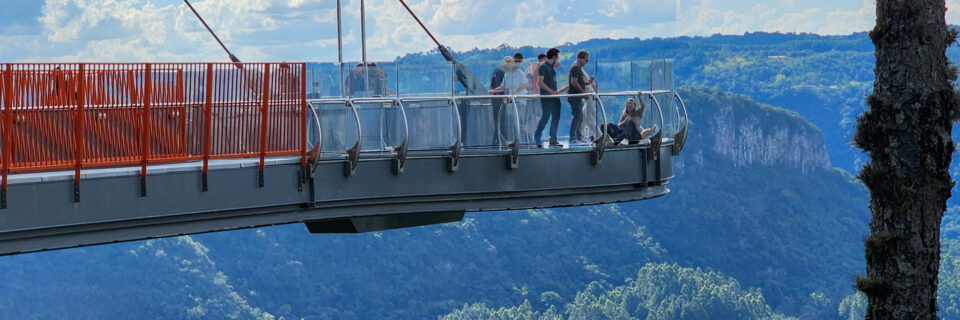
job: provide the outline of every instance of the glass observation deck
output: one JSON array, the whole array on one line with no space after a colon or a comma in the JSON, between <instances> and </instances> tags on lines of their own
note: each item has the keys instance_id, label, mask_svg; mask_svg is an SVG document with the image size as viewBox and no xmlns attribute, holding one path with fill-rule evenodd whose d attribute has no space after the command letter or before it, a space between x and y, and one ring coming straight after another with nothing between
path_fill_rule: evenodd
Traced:
<instances>
[{"instance_id":1,"label":"glass observation deck","mask_svg":"<svg viewBox=\"0 0 960 320\"><path fill-rule=\"evenodd\" d=\"M666 185L673 176L672 158L682 150L689 126L684 102L675 91L670 60L613 62L595 60L583 70L596 79L597 91L574 95L540 96L532 86L531 64L465 63L486 90L467 92L454 64L404 61L365 63L259 63L1 64L0 77L0 255L158 237L303 222L314 233L366 232L461 220L465 212L570 206L640 200L667 195ZM556 133L559 145L549 146L536 139L543 98L559 98L562 107ZM584 100L585 124L572 130L571 101ZM492 73L498 68L505 71L504 89L489 91ZM619 125L631 98L641 110ZM557 69L558 86L566 86L569 63ZM549 123L542 132L542 139L551 139ZM636 129L632 135L620 135L632 123Z\"/></svg>"},{"instance_id":2,"label":"glass observation deck","mask_svg":"<svg viewBox=\"0 0 960 320\"><path fill-rule=\"evenodd\" d=\"M347 160L355 168L358 159L373 157L396 156L400 170L405 157L414 154L433 154L449 152L454 159L463 154L510 154L515 165L519 154L594 151L600 159L607 148L617 148L629 141L614 141L614 132L603 129L617 126L629 98L639 102L643 107L642 128L651 130L650 136L632 143L661 145L665 142L675 146L677 155L682 148L687 124L685 107L680 96L674 91L671 60L611 62L594 60L583 70L596 79L597 91L576 95L564 94L549 96L561 101L558 139L562 147L543 148L544 141L535 141L535 134L542 114L541 101L544 97L535 92L534 63L508 64L493 62L465 62L485 88L490 89L491 76L495 69L507 69L512 79L503 81L515 89L505 88L500 92L469 95L457 80L454 67L451 63L381 62L330 64L307 64L307 90L308 102L319 118L322 139L320 160ZM590 113L579 130L584 138L572 142L569 135L573 118L570 99L584 99L584 113ZM568 86L569 65L557 68L558 87ZM542 131L543 140L550 138L549 123Z\"/></svg>"}]
</instances>

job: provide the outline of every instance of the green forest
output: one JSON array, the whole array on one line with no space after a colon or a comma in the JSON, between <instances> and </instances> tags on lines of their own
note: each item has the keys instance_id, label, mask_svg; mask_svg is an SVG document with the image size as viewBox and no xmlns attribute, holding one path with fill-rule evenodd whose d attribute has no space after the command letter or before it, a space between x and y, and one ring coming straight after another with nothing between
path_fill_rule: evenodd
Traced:
<instances>
[{"instance_id":1,"label":"green forest","mask_svg":"<svg viewBox=\"0 0 960 320\"><path fill-rule=\"evenodd\" d=\"M634 40L599 39L560 47L566 55L585 48L599 60L673 59L676 83L690 111L691 134L684 152L675 162L676 177L668 185L672 193L657 199L611 205L503 212L469 213L463 222L357 235L310 235L301 224L141 241L0 258L0 319L59 319L150 318L173 319L828 319L862 319L866 301L853 290L854 277L865 272L862 242L868 231L868 193L853 176L864 158L848 145L854 119L864 108L863 99L872 87L873 46L865 33L843 36L755 33L736 36ZM944 218L940 298L941 318L960 320L960 207L952 207ZM734 156L727 152L750 143L784 142L788 149L771 149L783 155L771 158ZM505 47L456 53L459 59L485 61L520 51L533 56L544 48ZM439 61L432 52L402 57L406 61ZM826 165L809 155L827 154ZM737 131L733 141L716 138Z\"/></svg>"}]
</instances>

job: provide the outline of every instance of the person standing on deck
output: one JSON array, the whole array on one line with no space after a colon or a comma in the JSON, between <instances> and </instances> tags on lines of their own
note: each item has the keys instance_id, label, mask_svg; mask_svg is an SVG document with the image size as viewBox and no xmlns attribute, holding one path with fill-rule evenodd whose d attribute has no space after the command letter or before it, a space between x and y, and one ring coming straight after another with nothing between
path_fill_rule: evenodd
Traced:
<instances>
[{"instance_id":1,"label":"person standing on deck","mask_svg":"<svg viewBox=\"0 0 960 320\"><path fill-rule=\"evenodd\" d=\"M494 95L504 95L503 84L506 71L513 63L514 59L508 56L503 58L503 64L495 68L492 74L491 78L489 94ZM500 143L500 113L504 99L496 98L498 99L491 99L492 110L493 130L494 135L491 144L493 146L498 146Z\"/></svg>"},{"instance_id":2,"label":"person standing on deck","mask_svg":"<svg viewBox=\"0 0 960 320\"><path fill-rule=\"evenodd\" d=\"M534 140L534 134L541 114L541 108L540 99L530 99L525 107L525 111L521 113L522 115L522 130L524 134L523 143L529 145L539 144L541 142ZM537 60L526 69L526 77L528 82L529 94L536 95L540 95L539 78L538 72L540 65L546 61L546 54L541 53L537 56Z\"/></svg>"},{"instance_id":3,"label":"person standing on deck","mask_svg":"<svg viewBox=\"0 0 960 320\"><path fill-rule=\"evenodd\" d=\"M538 85L540 89L542 114L535 133L535 142L540 146L543 131L548 121L550 121L550 136L549 147L560 147L557 136L557 132L560 118L561 104L559 98L543 97L559 94L568 90L569 85L557 90L556 73L555 69L559 64L559 50L555 48L551 48L546 55L547 60L541 64L538 70Z\"/></svg>"},{"instance_id":4,"label":"person standing on deck","mask_svg":"<svg viewBox=\"0 0 960 320\"><path fill-rule=\"evenodd\" d=\"M582 67L589 61L589 56L588 52L584 50L580 50L576 56L577 59L569 71L569 94L581 94L586 92L586 86L592 86L593 79L587 79ZM573 118L571 123L569 135L570 144L584 143L582 133L584 97L569 97L568 100L571 106Z\"/></svg>"}]
</instances>

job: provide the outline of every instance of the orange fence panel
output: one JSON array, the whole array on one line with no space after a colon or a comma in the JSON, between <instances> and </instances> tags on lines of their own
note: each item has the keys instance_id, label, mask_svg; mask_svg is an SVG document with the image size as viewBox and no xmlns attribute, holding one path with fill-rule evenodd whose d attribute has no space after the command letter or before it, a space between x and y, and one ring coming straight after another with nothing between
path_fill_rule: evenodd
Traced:
<instances>
[{"instance_id":1,"label":"orange fence panel","mask_svg":"<svg viewBox=\"0 0 960 320\"><path fill-rule=\"evenodd\" d=\"M0 104L3 120L0 124L3 138L0 142L4 172L25 172L57 169L114 166L167 162L206 160L205 154L212 158L238 158L262 155L300 155L305 153L305 63L257 63L235 64L185 63L71 64L49 63L45 64L5 64L0 73Z\"/></svg>"}]
</instances>

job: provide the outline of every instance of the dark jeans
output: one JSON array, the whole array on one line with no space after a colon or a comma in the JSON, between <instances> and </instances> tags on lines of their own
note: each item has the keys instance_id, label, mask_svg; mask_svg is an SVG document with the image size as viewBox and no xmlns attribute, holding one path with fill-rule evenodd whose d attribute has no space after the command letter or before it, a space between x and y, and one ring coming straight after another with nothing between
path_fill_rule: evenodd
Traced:
<instances>
[{"instance_id":1,"label":"dark jeans","mask_svg":"<svg viewBox=\"0 0 960 320\"><path fill-rule=\"evenodd\" d=\"M571 106L573 118L571 124L569 135L571 142L576 140L580 140L583 138L581 128L583 120L583 116L584 98L570 98L568 100Z\"/></svg>"},{"instance_id":2,"label":"dark jeans","mask_svg":"<svg viewBox=\"0 0 960 320\"><path fill-rule=\"evenodd\" d=\"M623 130L614 140L617 141L621 141L625 139L629 140L630 144L634 144L638 142L642 139L640 130L631 122L628 122Z\"/></svg>"},{"instance_id":3,"label":"dark jeans","mask_svg":"<svg viewBox=\"0 0 960 320\"><path fill-rule=\"evenodd\" d=\"M492 145L496 146L500 144L500 123L501 121L500 116L500 112L503 105L503 99L491 99L491 103L493 111L493 125L494 125Z\"/></svg>"},{"instance_id":4,"label":"dark jeans","mask_svg":"<svg viewBox=\"0 0 960 320\"><path fill-rule=\"evenodd\" d=\"M541 117L534 135L535 143L539 144L541 140L543 131L546 125L548 120L550 120L550 144L558 144L557 132L559 124L561 108L561 104L559 98L541 98L541 105L542 115Z\"/></svg>"},{"instance_id":5,"label":"dark jeans","mask_svg":"<svg viewBox=\"0 0 960 320\"><path fill-rule=\"evenodd\" d=\"M460 134L461 142L465 147L467 144L467 138L469 114L470 108L469 101L465 101L457 105L457 108L460 115Z\"/></svg>"}]
</instances>

